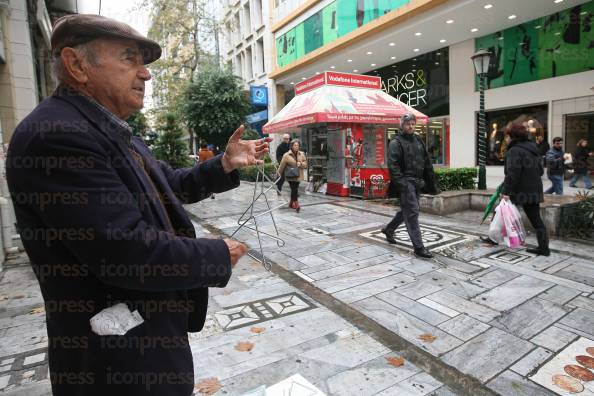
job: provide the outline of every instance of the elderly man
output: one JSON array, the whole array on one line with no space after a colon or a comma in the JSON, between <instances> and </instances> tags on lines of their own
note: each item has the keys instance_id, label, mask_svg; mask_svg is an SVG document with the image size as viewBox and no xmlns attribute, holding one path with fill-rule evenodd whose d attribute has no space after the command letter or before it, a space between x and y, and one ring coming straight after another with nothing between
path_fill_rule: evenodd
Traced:
<instances>
[{"instance_id":1,"label":"elderly man","mask_svg":"<svg viewBox=\"0 0 594 396\"><path fill-rule=\"evenodd\" d=\"M15 130L7 157L7 175L22 240L38 279L45 302L49 348L50 378L54 395L191 395L194 386L193 366L187 333L200 331L204 324L208 300L208 287L225 287L234 266L247 250L246 245L227 239L196 239L193 225L182 206L240 185L236 168L256 163L268 152L268 140L241 141L242 126L233 134L224 153L194 167L175 170L154 158L141 139L132 136L131 130L124 120L133 112L143 107L145 83L151 76L145 65L159 58L162 50L157 43L144 37L127 25L107 18L89 15L69 15L56 21L51 39L54 71L60 84L53 96L43 101Z\"/></svg>"},{"instance_id":2,"label":"elderly man","mask_svg":"<svg viewBox=\"0 0 594 396\"><path fill-rule=\"evenodd\" d=\"M282 137L282 143L279 144L276 149L276 160L279 165L285 153L289 152L289 147L290 135L285 133ZM281 174L279 178L276 183L277 189L277 194L280 195L285 179L284 174Z\"/></svg>"}]
</instances>

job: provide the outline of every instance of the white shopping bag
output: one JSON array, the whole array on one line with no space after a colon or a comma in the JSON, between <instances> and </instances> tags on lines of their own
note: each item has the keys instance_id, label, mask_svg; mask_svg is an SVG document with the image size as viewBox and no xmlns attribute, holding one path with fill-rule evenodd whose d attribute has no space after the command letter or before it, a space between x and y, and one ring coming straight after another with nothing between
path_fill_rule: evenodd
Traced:
<instances>
[{"instance_id":1,"label":"white shopping bag","mask_svg":"<svg viewBox=\"0 0 594 396\"><path fill-rule=\"evenodd\" d=\"M496 242L501 243L503 239L504 226L501 214L500 207L502 205L498 205L495 210L495 215L492 220L490 224L489 231L488 235L491 240Z\"/></svg>"},{"instance_id":2,"label":"white shopping bag","mask_svg":"<svg viewBox=\"0 0 594 396\"><path fill-rule=\"evenodd\" d=\"M502 219L504 225L503 230L503 239L508 247L513 248L517 248L523 246L525 242L525 232L519 211L517 209L512 203L503 199L498 208L500 210Z\"/></svg>"}]
</instances>

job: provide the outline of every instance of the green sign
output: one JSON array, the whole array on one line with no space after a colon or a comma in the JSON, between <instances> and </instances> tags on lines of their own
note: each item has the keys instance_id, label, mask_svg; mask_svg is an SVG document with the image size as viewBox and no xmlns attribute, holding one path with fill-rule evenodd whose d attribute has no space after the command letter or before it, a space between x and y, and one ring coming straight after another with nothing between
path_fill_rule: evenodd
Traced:
<instances>
[{"instance_id":1,"label":"green sign","mask_svg":"<svg viewBox=\"0 0 594 396\"><path fill-rule=\"evenodd\" d=\"M277 66L283 67L299 59L303 56L349 33L389 12L409 3L411 0L336 0L325 7L286 33L276 38Z\"/></svg>"},{"instance_id":2,"label":"green sign","mask_svg":"<svg viewBox=\"0 0 594 396\"><path fill-rule=\"evenodd\" d=\"M594 70L594 0L590 2L501 31L476 39L475 43L476 49L483 48L489 50L492 54L487 80L487 88L494 88L554 77L587 71Z\"/></svg>"}]
</instances>

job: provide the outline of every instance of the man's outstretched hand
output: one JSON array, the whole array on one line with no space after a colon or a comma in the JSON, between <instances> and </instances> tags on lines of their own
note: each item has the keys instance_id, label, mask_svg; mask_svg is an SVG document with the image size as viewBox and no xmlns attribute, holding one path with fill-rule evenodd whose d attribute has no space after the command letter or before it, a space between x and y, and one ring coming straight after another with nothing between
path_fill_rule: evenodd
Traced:
<instances>
[{"instance_id":1,"label":"man's outstretched hand","mask_svg":"<svg viewBox=\"0 0 594 396\"><path fill-rule=\"evenodd\" d=\"M251 165L262 164L263 162L262 158L269 152L269 147L268 143L273 139L268 138L253 140L241 140L241 137L245 129L242 124L233 134L229 140L222 159L222 164L225 172L229 173L236 169Z\"/></svg>"},{"instance_id":2,"label":"man's outstretched hand","mask_svg":"<svg viewBox=\"0 0 594 396\"><path fill-rule=\"evenodd\" d=\"M244 244L231 239L224 239L224 241L227 245L229 249L231 261L232 268L234 268L240 258L244 256L248 251L248 247Z\"/></svg>"}]
</instances>

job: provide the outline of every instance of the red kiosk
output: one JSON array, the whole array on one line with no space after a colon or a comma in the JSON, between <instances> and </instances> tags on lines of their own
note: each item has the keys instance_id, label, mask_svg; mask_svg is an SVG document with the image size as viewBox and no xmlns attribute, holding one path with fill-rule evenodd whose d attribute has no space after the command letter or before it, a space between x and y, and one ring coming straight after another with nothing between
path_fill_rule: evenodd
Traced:
<instances>
[{"instance_id":1,"label":"red kiosk","mask_svg":"<svg viewBox=\"0 0 594 396\"><path fill-rule=\"evenodd\" d=\"M386 162L387 131L398 127L400 117L407 112L415 114L418 123L426 124L429 120L427 116L395 99L381 90L381 77L332 72L328 71L295 85L295 97L275 116L263 128L264 133L301 133L303 138L307 138L308 159L315 164L310 167L310 181L322 180L327 182L327 194L343 196L356 196L366 198L375 198L386 197L389 175Z\"/></svg>"}]
</instances>

